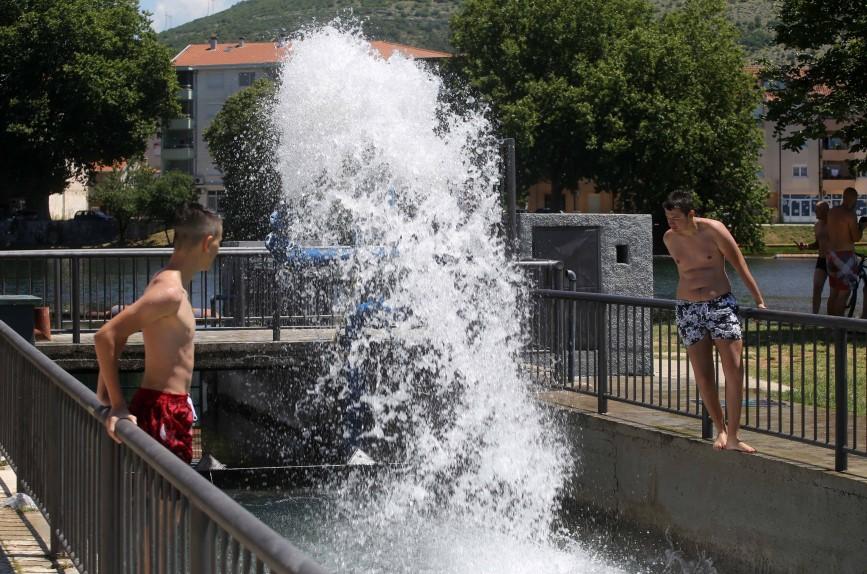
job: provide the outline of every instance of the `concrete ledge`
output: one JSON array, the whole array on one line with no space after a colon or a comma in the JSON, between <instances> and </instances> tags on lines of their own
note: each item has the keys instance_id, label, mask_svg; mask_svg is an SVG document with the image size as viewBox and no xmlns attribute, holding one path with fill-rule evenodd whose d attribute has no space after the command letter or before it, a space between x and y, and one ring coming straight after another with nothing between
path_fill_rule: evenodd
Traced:
<instances>
[{"instance_id":1,"label":"concrete ledge","mask_svg":"<svg viewBox=\"0 0 867 574\"><path fill-rule=\"evenodd\" d=\"M761 454L751 455L713 451L709 442L613 419L546 401L554 409L580 462L573 475L571 494L574 502L616 515L641 527L663 532L668 529L680 540L691 542L707 551L724 572L801 573L867 573L867 480Z\"/></svg>"},{"instance_id":2,"label":"concrete ledge","mask_svg":"<svg viewBox=\"0 0 867 574\"><path fill-rule=\"evenodd\" d=\"M295 358L304 358L318 355L333 344L337 332L333 329L281 329L281 341L272 341L272 333L270 329L222 331L197 331L195 338L195 368L203 370L246 369L280 367ZM73 344L69 335L56 336L52 342L41 342L36 345L40 351L68 372L92 372L98 369L93 341L93 333L82 334L80 344ZM144 367L144 349L141 334L136 332L130 339L119 361L120 371L142 371Z\"/></svg>"}]
</instances>

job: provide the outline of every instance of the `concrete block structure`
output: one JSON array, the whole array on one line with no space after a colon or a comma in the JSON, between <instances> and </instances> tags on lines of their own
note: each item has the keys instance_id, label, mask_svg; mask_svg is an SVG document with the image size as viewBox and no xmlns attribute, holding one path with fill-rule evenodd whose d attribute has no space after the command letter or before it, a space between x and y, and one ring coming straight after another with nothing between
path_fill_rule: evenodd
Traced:
<instances>
[{"instance_id":1,"label":"concrete block structure","mask_svg":"<svg viewBox=\"0 0 867 574\"><path fill-rule=\"evenodd\" d=\"M520 213L518 217L518 250L521 259L558 259L576 275L576 290L581 291L643 297L653 297L652 220L650 214L594 214L586 213L534 214ZM606 314L607 334L598 330L598 321L594 319L595 309L578 307L576 315L578 333L588 335L576 337L575 362L578 376L593 374L599 346L607 345L609 375L647 375L653 373L651 313L632 313L632 307L610 305L601 311Z\"/></svg>"}]
</instances>

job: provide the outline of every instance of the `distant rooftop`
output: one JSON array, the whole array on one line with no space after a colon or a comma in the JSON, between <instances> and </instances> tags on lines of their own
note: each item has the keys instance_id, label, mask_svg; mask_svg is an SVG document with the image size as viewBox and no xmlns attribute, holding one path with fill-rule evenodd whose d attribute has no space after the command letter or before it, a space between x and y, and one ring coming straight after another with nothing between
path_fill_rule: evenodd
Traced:
<instances>
[{"instance_id":1,"label":"distant rooftop","mask_svg":"<svg viewBox=\"0 0 867 574\"><path fill-rule=\"evenodd\" d=\"M206 43L189 45L172 59L173 66L195 68L213 66L229 66L275 64L281 61L291 48L291 44L287 43L282 45L274 42L234 42L230 43ZM374 40L370 45L385 58L391 57L397 51L408 57L419 59L435 59L452 57L450 53L413 47L401 44Z\"/></svg>"}]
</instances>

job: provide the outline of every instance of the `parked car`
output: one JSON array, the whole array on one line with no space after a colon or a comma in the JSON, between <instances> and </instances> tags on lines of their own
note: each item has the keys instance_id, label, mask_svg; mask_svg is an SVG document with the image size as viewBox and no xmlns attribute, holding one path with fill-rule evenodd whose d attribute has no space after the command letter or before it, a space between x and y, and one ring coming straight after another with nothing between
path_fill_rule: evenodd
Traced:
<instances>
[{"instance_id":1,"label":"parked car","mask_svg":"<svg viewBox=\"0 0 867 574\"><path fill-rule=\"evenodd\" d=\"M92 210L83 210L76 212L73 219L80 221L105 222L113 222L115 218L97 209Z\"/></svg>"},{"instance_id":2,"label":"parked car","mask_svg":"<svg viewBox=\"0 0 867 574\"><path fill-rule=\"evenodd\" d=\"M37 211L31 210L23 209L17 211L12 214L11 219L14 221L35 221L41 219Z\"/></svg>"}]
</instances>

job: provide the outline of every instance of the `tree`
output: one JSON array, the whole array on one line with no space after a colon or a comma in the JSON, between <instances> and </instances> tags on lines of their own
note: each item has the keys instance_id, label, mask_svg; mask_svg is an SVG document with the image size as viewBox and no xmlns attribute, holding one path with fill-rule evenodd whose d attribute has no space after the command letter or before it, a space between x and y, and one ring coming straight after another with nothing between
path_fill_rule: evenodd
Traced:
<instances>
[{"instance_id":1,"label":"tree","mask_svg":"<svg viewBox=\"0 0 867 574\"><path fill-rule=\"evenodd\" d=\"M777 122L777 131L787 149L800 149L808 139L819 139L827 135L826 120L833 120L843 125L838 134L849 146L852 153L867 151L867 14L862 3L851 0L784 0L781 7L779 23L776 27L777 42L800 52L794 63L771 68L766 77L771 79L769 90L773 96L768 103L768 119ZM861 160L858 169L867 169L867 160Z\"/></svg>"},{"instance_id":2,"label":"tree","mask_svg":"<svg viewBox=\"0 0 867 574\"><path fill-rule=\"evenodd\" d=\"M101 206L102 210L113 216L117 222L120 242L125 244L127 231L131 220L139 214L143 200L143 193L146 188L136 184L135 177L130 178L124 171L116 170L111 172L91 190L90 195L92 201Z\"/></svg>"},{"instance_id":3,"label":"tree","mask_svg":"<svg viewBox=\"0 0 867 574\"><path fill-rule=\"evenodd\" d=\"M117 220L119 233L121 242L125 242L129 223L134 219L142 217L148 220L161 222L169 242L168 229L173 223L176 212L184 204L196 200L197 195L190 175L172 170L160 176L155 170L135 162L123 170L111 171L107 177L96 185L91 192L91 199Z\"/></svg>"},{"instance_id":4,"label":"tree","mask_svg":"<svg viewBox=\"0 0 867 574\"><path fill-rule=\"evenodd\" d=\"M177 171L169 171L161 176L151 173L149 177L143 176L140 185L143 189L141 212L145 214L149 219L162 222L167 242L169 242L168 230L173 224L178 209L183 205L197 200L197 193L194 187L192 175Z\"/></svg>"},{"instance_id":5,"label":"tree","mask_svg":"<svg viewBox=\"0 0 867 574\"><path fill-rule=\"evenodd\" d=\"M207 130L204 137L215 163L222 173L226 194L220 203L224 214L224 234L227 239L240 240L262 240L269 231L269 216L274 210L280 197L281 185L280 178L276 168L277 132L272 122L272 114L276 96L276 84L268 79L261 79L228 99Z\"/></svg>"},{"instance_id":6,"label":"tree","mask_svg":"<svg viewBox=\"0 0 867 574\"><path fill-rule=\"evenodd\" d=\"M761 134L752 114L760 103L756 82L743 71L743 54L736 42L737 32L726 19L722 0L687 0L682 8L658 18L645 0L553 0L549 2L468 0L453 22L453 42L463 54L459 61L470 84L481 92L500 121L503 134L515 135L522 187L546 178L561 206L563 189L577 189L580 179L594 180L599 190L614 192L622 209L648 211L661 218L661 200L674 189L694 190L707 215L719 217L732 227L738 240L756 247L762 241L758 224L766 218L765 196L757 176Z\"/></svg>"},{"instance_id":7,"label":"tree","mask_svg":"<svg viewBox=\"0 0 867 574\"><path fill-rule=\"evenodd\" d=\"M168 50L158 42L147 15L139 12L137 0L0 0L0 43L4 48L0 54L0 201L23 196L32 207L47 212L47 195L63 190L69 177L86 175L96 164L108 165L142 154L147 137L155 132L160 118L177 115L179 109L175 96L177 85Z\"/></svg>"}]
</instances>

